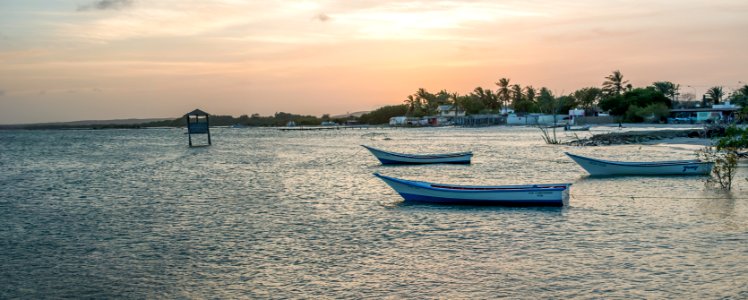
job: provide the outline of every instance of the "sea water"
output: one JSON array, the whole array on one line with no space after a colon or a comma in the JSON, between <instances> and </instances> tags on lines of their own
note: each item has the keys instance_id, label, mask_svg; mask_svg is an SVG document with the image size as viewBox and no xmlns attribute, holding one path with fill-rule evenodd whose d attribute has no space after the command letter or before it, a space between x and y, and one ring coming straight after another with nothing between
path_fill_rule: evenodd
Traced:
<instances>
[{"instance_id":1,"label":"sea water","mask_svg":"<svg viewBox=\"0 0 748 300\"><path fill-rule=\"evenodd\" d=\"M295 131L213 128L213 146L189 148L182 129L41 131L0 131L0 298L470 298L748 298L748 206L746 168L740 168L732 193L721 193L705 187L704 177L631 177L591 178L562 152L566 151L602 158L634 161L692 159L699 145L626 145L584 148L545 144L537 129L525 127L490 127L477 129L450 128ZM375 172L406 179L459 184L493 184L572 183L570 206L561 208L515 208L407 204L385 184L371 175ZM381 166L360 144L405 153L474 152L472 165Z\"/></svg>"}]
</instances>

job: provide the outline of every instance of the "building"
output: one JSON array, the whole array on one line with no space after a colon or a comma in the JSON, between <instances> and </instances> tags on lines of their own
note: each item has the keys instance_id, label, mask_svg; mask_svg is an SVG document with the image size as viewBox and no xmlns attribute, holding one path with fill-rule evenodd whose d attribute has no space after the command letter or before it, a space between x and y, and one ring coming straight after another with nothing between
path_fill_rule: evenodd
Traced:
<instances>
[{"instance_id":1,"label":"building","mask_svg":"<svg viewBox=\"0 0 748 300\"><path fill-rule=\"evenodd\" d=\"M698 108L676 109L670 110L670 114L668 119L668 123L686 123L690 124L699 123L725 122L730 123L736 120L737 114L741 109L741 106L733 105L729 102L725 102L724 104L718 104L711 107Z\"/></svg>"},{"instance_id":2,"label":"building","mask_svg":"<svg viewBox=\"0 0 748 300\"><path fill-rule=\"evenodd\" d=\"M455 109L453 105L438 105L437 110L438 116L443 117L458 117L465 116L465 111L458 107L456 108Z\"/></svg>"},{"instance_id":3,"label":"building","mask_svg":"<svg viewBox=\"0 0 748 300\"><path fill-rule=\"evenodd\" d=\"M455 118L454 124L459 126L474 127L489 126L496 125L500 125L504 123L505 119L503 116L496 114L487 114L483 115L472 115L460 117Z\"/></svg>"},{"instance_id":4,"label":"building","mask_svg":"<svg viewBox=\"0 0 748 300\"><path fill-rule=\"evenodd\" d=\"M569 118L567 115L557 115L535 114L521 115L513 114L509 114L507 118L507 125L551 125L566 124Z\"/></svg>"},{"instance_id":5,"label":"building","mask_svg":"<svg viewBox=\"0 0 748 300\"><path fill-rule=\"evenodd\" d=\"M405 126L407 123L408 118L405 116L397 116L395 117L391 117L389 120L389 125L392 126Z\"/></svg>"}]
</instances>

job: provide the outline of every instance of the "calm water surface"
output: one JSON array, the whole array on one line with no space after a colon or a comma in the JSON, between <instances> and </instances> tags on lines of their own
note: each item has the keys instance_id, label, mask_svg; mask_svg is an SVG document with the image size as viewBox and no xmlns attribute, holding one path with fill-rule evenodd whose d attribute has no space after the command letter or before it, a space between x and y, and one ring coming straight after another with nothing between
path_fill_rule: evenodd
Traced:
<instances>
[{"instance_id":1,"label":"calm water surface","mask_svg":"<svg viewBox=\"0 0 748 300\"><path fill-rule=\"evenodd\" d=\"M480 129L459 128L301 132L282 132L270 129L213 129L214 146L189 149L182 130L0 131L0 298L175 298L489 298L748 298L748 188L746 167L739 170L737 188L729 195L706 190L701 177L656 177L586 178L584 171L564 155L563 151L621 160L690 159L698 147L685 145L632 145L581 148L544 145L536 129L493 127ZM460 207L404 204L394 191L371 175L376 172L409 179L466 184L510 184L572 182L570 207L559 208ZM474 151L473 165L381 166L360 144L403 152Z\"/></svg>"}]
</instances>

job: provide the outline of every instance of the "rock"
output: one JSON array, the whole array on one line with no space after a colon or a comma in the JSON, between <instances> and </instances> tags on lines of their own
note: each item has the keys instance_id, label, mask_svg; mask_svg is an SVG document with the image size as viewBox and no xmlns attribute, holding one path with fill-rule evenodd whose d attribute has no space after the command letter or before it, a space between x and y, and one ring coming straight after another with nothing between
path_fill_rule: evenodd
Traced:
<instances>
[{"instance_id":1,"label":"rock","mask_svg":"<svg viewBox=\"0 0 748 300\"><path fill-rule=\"evenodd\" d=\"M575 140L565 143L566 145L583 146L596 146L605 145L628 144L635 144L654 140L667 139L681 137L700 137L704 135L704 130L687 129L685 130L670 130L648 131L635 131L619 133L620 132L615 132L604 134L596 134L589 138Z\"/></svg>"}]
</instances>

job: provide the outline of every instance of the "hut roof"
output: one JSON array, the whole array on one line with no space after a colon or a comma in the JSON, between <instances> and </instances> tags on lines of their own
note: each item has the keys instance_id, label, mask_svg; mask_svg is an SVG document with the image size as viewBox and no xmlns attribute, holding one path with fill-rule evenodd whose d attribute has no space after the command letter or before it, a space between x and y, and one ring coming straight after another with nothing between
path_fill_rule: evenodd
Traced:
<instances>
[{"instance_id":1,"label":"hut roof","mask_svg":"<svg viewBox=\"0 0 748 300\"><path fill-rule=\"evenodd\" d=\"M184 115L193 115L202 116L206 116L209 114L199 109L195 109L195 110Z\"/></svg>"}]
</instances>

